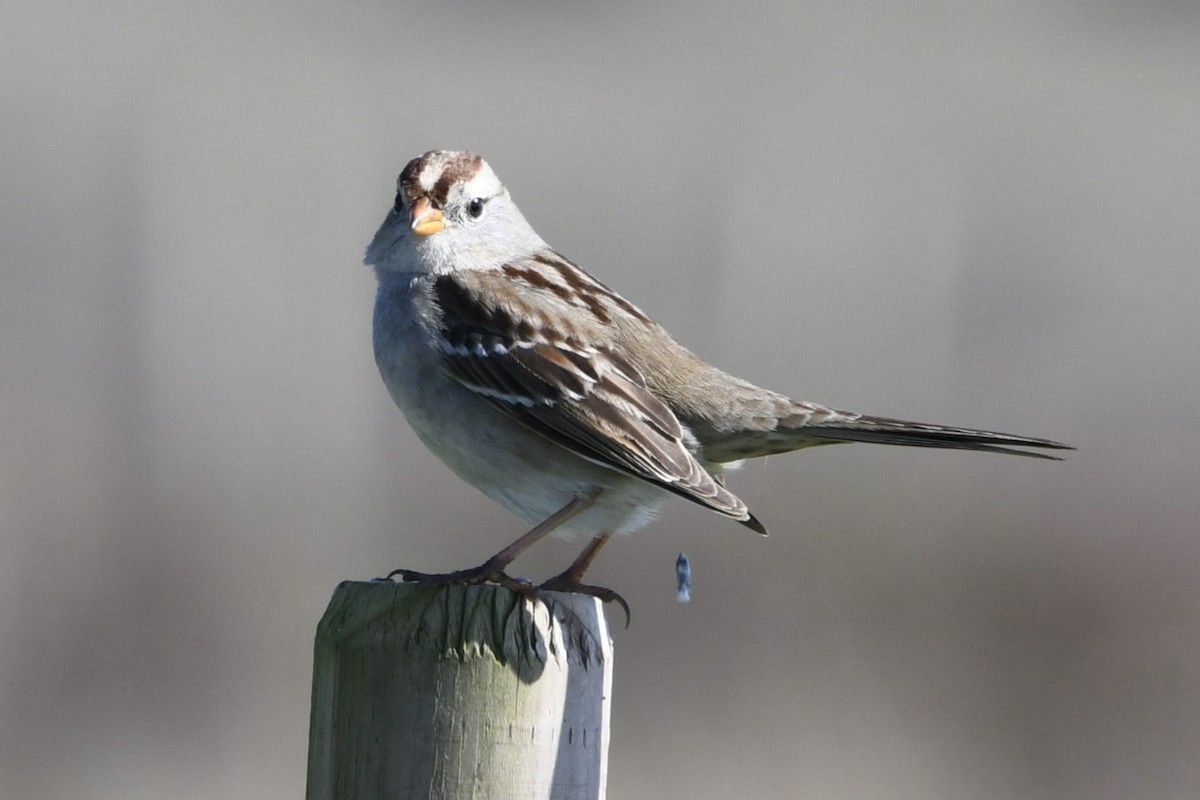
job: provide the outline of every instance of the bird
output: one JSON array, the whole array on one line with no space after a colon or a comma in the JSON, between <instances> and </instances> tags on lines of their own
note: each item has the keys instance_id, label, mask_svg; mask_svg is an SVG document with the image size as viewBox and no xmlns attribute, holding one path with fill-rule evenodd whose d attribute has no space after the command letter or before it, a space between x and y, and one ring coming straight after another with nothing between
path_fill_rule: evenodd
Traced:
<instances>
[{"instance_id":1,"label":"bird","mask_svg":"<svg viewBox=\"0 0 1200 800\"><path fill-rule=\"evenodd\" d=\"M394 202L364 254L378 281L373 316L373 347L377 365L389 393L420 440L457 475L533 527L477 567L442 574L396 569L388 578L438 584L491 582L528 592L532 584L505 571L521 553L551 532L587 537L587 546L566 569L533 589L575 592L620 603L629 617L628 604L613 590L583 583L584 574L609 538L645 527L668 498L676 495L764 535L767 529L726 485L725 472L746 460L816 446L854 442L1005 453L1059 460L1055 453L1075 448L1053 440L854 413L787 397L718 369L688 350L642 310L549 246L533 229L489 164L473 152L433 150L412 159L399 174Z\"/></svg>"}]
</instances>

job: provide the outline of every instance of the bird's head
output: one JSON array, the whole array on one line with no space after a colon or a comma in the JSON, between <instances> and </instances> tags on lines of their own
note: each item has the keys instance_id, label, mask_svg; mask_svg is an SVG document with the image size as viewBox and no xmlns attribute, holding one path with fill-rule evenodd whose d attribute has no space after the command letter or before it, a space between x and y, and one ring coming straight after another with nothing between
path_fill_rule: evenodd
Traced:
<instances>
[{"instance_id":1,"label":"bird's head","mask_svg":"<svg viewBox=\"0 0 1200 800\"><path fill-rule=\"evenodd\" d=\"M464 151L430 151L410 161L399 176L394 204L368 248L364 261L381 273L422 274L446 274L454 271L491 269L546 246L529 225L490 166L477 154Z\"/></svg>"}]
</instances>

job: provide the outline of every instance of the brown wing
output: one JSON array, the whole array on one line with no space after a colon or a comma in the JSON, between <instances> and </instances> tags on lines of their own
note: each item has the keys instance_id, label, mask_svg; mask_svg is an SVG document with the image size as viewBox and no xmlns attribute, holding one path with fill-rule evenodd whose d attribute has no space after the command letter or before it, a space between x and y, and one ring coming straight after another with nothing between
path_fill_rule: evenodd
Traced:
<instances>
[{"instance_id":1,"label":"brown wing","mask_svg":"<svg viewBox=\"0 0 1200 800\"><path fill-rule=\"evenodd\" d=\"M594 463L652 483L766 533L741 500L727 490L696 460L689 447L690 437L669 407L649 390L640 371L605 344L583 341L576 327L563 320L559 326L546 319L547 309L558 308L552 297L525 313L516 313L513 303L525 303L537 287L523 287L522 297L513 298L511 285L497 287L509 301L509 308L480 301L482 294L469 288L456 276L440 276L434 284L434 297L442 312L441 339L445 369L451 377L547 439ZM505 280L503 276L476 273L470 281Z\"/></svg>"}]
</instances>

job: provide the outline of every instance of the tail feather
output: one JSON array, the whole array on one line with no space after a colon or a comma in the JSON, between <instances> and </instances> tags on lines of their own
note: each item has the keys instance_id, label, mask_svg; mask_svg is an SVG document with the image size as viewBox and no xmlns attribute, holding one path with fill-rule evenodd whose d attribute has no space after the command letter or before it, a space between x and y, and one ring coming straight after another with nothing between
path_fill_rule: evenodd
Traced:
<instances>
[{"instance_id":1,"label":"tail feather","mask_svg":"<svg viewBox=\"0 0 1200 800\"><path fill-rule=\"evenodd\" d=\"M841 411L812 403L790 401L780 398L784 405L772 414L761 414L747 420L748 424L733 430L697 430L708 462L726 463L744 459L788 452L808 447L849 442L862 442L892 445L1002 453L1049 460L1062 460L1061 456L1039 451L1074 450L1071 446L1051 440L983 430L929 424Z\"/></svg>"},{"instance_id":2,"label":"tail feather","mask_svg":"<svg viewBox=\"0 0 1200 800\"><path fill-rule=\"evenodd\" d=\"M1074 450L1071 446L1052 440L981 430L927 424L888 418L848 414L833 416L827 421L803 426L802 433L815 439L831 442L863 442L907 446L1003 453L1050 460L1062 460L1061 456L1021 448L1035 448L1053 450Z\"/></svg>"}]
</instances>

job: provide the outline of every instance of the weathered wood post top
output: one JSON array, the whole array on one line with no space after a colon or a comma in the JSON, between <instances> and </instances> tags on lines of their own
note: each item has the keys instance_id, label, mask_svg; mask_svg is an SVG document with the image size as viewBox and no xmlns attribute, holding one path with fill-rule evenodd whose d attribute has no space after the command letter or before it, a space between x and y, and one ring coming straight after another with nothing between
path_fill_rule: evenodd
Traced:
<instances>
[{"instance_id":1,"label":"weathered wood post top","mask_svg":"<svg viewBox=\"0 0 1200 800\"><path fill-rule=\"evenodd\" d=\"M380 581L340 583L317 629L311 714L307 800L442 800L474 798L493 800L598 800L605 797L612 679L612 647L601 603L592 597L546 592L535 601L499 586L427 586Z\"/></svg>"}]
</instances>

